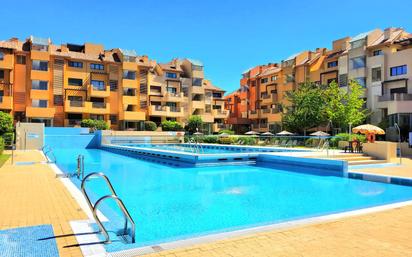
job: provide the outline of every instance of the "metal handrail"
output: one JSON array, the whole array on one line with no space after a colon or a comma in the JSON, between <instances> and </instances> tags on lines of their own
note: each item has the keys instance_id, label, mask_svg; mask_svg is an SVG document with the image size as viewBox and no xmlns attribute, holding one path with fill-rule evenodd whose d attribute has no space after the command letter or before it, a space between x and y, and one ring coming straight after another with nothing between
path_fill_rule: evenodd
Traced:
<instances>
[{"instance_id":1,"label":"metal handrail","mask_svg":"<svg viewBox=\"0 0 412 257\"><path fill-rule=\"evenodd\" d=\"M132 243L136 242L135 241L135 224L129 213L121 200L117 195L108 177L101 172L95 172L89 174L83 178L81 185L81 190L84 196L89 207L92 211L93 216L97 223L99 227L99 232L103 233L106 239L104 243L111 243L110 238L107 231L98 217L96 212L99 204L104 200L108 198L115 199L122 211L125 216L125 226L124 231L127 231L127 218L130 222L132 227ZM102 197L98 199L94 205L92 204L90 199L85 189L85 185L87 180L93 176L95 177L99 177L103 178L106 183L111 191L111 195L107 195Z\"/></svg>"},{"instance_id":2,"label":"metal handrail","mask_svg":"<svg viewBox=\"0 0 412 257\"><path fill-rule=\"evenodd\" d=\"M49 161L49 159L51 160L51 158L47 158L49 157L46 155L50 152L53 158L55 160L50 162L53 163L57 163L57 159L51 147L47 145L44 145L41 149L47 160L48 163Z\"/></svg>"},{"instance_id":3,"label":"metal handrail","mask_svg":"<svg viewBox=\"0 0 412 257\"><path fill-rule=\"evenodd\" d=\"M78 155L77 162L77 175L78 179L82 179L83 181L84 177L84 156L82 155Z\"/></svg>"}]
</instances>

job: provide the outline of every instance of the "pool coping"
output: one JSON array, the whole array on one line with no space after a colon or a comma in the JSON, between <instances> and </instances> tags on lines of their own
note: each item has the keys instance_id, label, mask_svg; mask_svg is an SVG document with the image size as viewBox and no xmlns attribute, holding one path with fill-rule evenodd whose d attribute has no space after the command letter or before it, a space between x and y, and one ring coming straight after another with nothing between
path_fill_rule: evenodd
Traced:
<instances>
[{"instance_id":1,"label":"pool coping","mask_svg":"<svg viewBox=\"0 0 412 257\"><path fill-rule=\"evenodd\" d=\"M214 233L208 235L198 236L191 238L156 244L157 245L146 246L113 252L107 252L102 244L90 244L90 242L99 242L100 240L96 234L81 235L81 233L94 231L89 224L95 223L93 216L81 192L73 182L68 178L63 178L59 178L88 217L90 220L71 221L69 222L82 251L84 257L98 257L109 256L116 257L137 256L166 250L170 250L178 248L187 247L199 244L209 243L234 237L245 236L262 232L294 228L301 226L310 225L333 221L339 219L373 213L402 207L412 205L412 200L389 204L336 213L301 219L254 227L226 232ZM395 179L406 179L412 181L410 178L398 177L393 177L382 175L367 174L359 172L347 171L348 178L366 180L383 183L391 183ZM57 175L64 173L55 163L47 163ZM102 221L107 221L107 219L99 210L99 217L102 217ZM356 177L356 175L361 176L363 177Z\"/></svg>"}]
</instances>

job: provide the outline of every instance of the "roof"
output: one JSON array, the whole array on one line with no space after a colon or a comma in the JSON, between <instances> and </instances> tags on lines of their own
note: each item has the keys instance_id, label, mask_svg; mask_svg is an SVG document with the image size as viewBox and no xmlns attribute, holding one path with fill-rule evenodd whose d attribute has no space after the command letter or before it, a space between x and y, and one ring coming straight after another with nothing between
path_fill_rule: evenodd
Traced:
<instances>
[{"instance_id":1,"label":"roof","mask_svg":"<svg viewBox=\"0 0 412 257\"><path fill-rule=\"evenodd\" d=\"M42 38L38 37L30 36L30 42L31 40L32 44L41 45L49 45L50 41L50 39Z\"/></svg>"},{"instance_id":2,"label":"roof","mask_svg":"<svg viewBox=\"0 0 412 257\"><path fill-rule=\"evenodd\" d=\"M55 45L51 45L51 54L54 55L64 57L69 57L75 59L85 60L92 61L100 62L101 61L99 58L99 54L89 54L78 52L68 51L70 52L61 52L61 48ZM112 52L107 52L103 53L105 54L103 61L114 62L114 60Z\"/></svg>"},{"instance_id":3,"label":"roof","mask_svg":"<svg viewBox=\"0 0 412 257\"><path fill-rule=\"evenodd\" d=\"M203 79L204 87L207 90L219 91L224 92L226 91L218 87L213 85L210 81L205 79L204 81Z\"/></svg>"},{"instance_id":4,"label":"roof","mask_svg":"<svg viewBox=\"0 0 412 257\"><path fill-rule=\"evenodd\" d=\"M283 60L283 61L287 61L295 58L301 53L299 52L300 53L296 53Z\"/></svg>"},{"instance_id":5,"label":"roof","mask_svg":"<svg viewBox=\"0 0 412 257\"><path fill-rule=\"evenodd\" d=\"M365 38L373 31L367 31L369 32L364 32L359 34L351 39L350 41L351 43Z\"/></svg>"},{"instance_id":6,"label":"roof","mask_svg":"<svg viewBox=\"0 0 412 257\"><path fill-rule=\"evenodd\" d=\"M162 68L160 69L172 71L183 72L183 71L180 66L176 63L172 61L173 62L165 63L159 63L159 66Z\"/></svg>"},{"instance_id":7,"label":"roof","mask_svg":"<svg viewBox=\"0 0 412 257\"><path fill-rule=\"evenodd\" d=\"M280 72L281 70L281 68L279 67L272 67L265 69L260 75L260 76L264 76Z\"/></svg>"},{"instance_id":8,"label":"roof","mask_svg":"<svg viewBox=\"0 0 412 257\"><path fill-rule=\"evenodd\" d=\"M204 66L202 62L201 61L189 58L185 58L194 65L199 66Z\"/></svg>"},{"instance_id":9,"label":"roof","mask_svg":"<svg viewBox=\"0 0 412 257\"><path fill-rule=\"evenodd\" d=\"M123 49L119 48L119 51L125 56L133 56L131 57L137 56L137 54L135 50L131 50Z\"/></svg>"},{"instance_id":10,"label":"roof","mask_svg":"<svg viewBox=\"0 0 412 257\"><path fill-rule=\"evenodd\" d=\"M4 41L0 41L0 48L14 49L17 50L18 48L18 43L16 42Z\"/></svg>"}]
</instances>

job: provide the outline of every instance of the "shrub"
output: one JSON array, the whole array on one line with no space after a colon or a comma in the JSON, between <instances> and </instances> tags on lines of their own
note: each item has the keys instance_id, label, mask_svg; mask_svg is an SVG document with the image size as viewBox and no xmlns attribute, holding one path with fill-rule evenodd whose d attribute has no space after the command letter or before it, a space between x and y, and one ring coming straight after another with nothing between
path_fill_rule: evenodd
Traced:
<instances>
[{"instance_id":1,"label":"shrub","mask_svg":"<svg viewBox=\"0 0 412 257\"><path fill-rule=\"evenodd\" d=\"M202 129L203 123L201 116L195 115L193 115L189 117L188 123L185 129L190 133L194 133L198 131L196 130L199 129L199 131Z\"/></svg>"},{"instance_id":2,"label":"shrub","mask_svg":"<svg viewBox=\"0 0 412 257\"><path fill-rule=\"evenodd\" d=\"M218 140L219 143L222 144L232 144L234 142L232 138L230 137L219 137Z\"/></svg>"},{"instance_id":3,"label":"shrub","mask_svg":"<svg viewBox=\"0 0 412 257\"><path fill-rule=\"evenodd\" d=\"M209 143L214 144L218 143L218 139L220 139L216 136L210 135L206 136L205 136L202 138L204 143Z\"/></svg>"},{"instance_id":4,"label":"shrub","mask_svg":"<svg viewBox=\"0 0 412 257\"><path fill-rule=\"evenodd\" d=\"M100 130L107 130L109 127L107 123L103 120L102 120L85 119L81 121L81 127L87 127L91 129L91 131Z\"/></svg>"},{"instance_id":5,"label":"shrub","mask_svg":"<svg viewBox=\"0 0 412 257\"><path fill-rule=\"evenodd\" d=\"M157 128L157 126L155 122L151 121L145 121L144 123L144 127L146 131L155 131Z\"/></svg>"},{"instance_id":6,"label":"shrub","mask_svg":"<svg viewBox=\"0 0 412 257\"><path fill-rule=\"evenodd\" d=\"M4 140L1 136L0 138L0 155L3 153L5 146Z\"/></svg>"},{"instance_id":7,"label":"shrub","mask_svg":"<svg viewBox=\"0 0 412 257\"><path fill-rule=\"evenodd\" d=\"M234 135L235 134L234 131L227 129L223 129L225 130L221 130L220 129L219 134L227 133L225 134Z\"/></svg>"},{"instance_id":8,"label":"shrub","mask_svg":"<svg viewBox=\"0 0 412 257\"><path fill-rule=\"evenodd\" d=\"M0 135L2 135L5 133L14 131L13 130L13 119L11 115L7 113L3 112L0 111Z\"/></svg>"},{"instance_id":9,"label":"shrub","mask_svg":"<svg viewBox=\"0 0 412 257\"><path fill-rule=\"evenodd\" d=\"M350 141L350 137L352 141L355 139L359 140L361 142L366 142L366 136L361 134L353 134L349 135L349 133L340 133L336 135L332 138L330 140L332 146L337 146L339 141Z\"/></svg>"},{"instance_id":10,"label":"shrub","mask_svg":"<svg viewBox=\"0 0 412 257\"><path fill-rule=\"evenodd\" d=\"M239 137L238 141L242 141L244 145L255 145L257 142L257 138L255 137L246 136L244 137Z\"/></svg>"},{"instance_id":11,"label":"shrub","mask_svg":"<svg viewBox=\"0 0 412 257\"><path fill-rule=\"evenodd\" d=\"M12 132L6 132L8 133L4 133L2 137L4 141L4 144L7 145L12 145L14 141L14 133Z\"/></svg>"},{"instance_id":12,"label":"shrub","mask_svg":"<svg viewBox=\"0 0 412 257\"><path fill-rule=\"evenodd\" d=\"M162 122L161 126L163 131L182 131L183 129L183 128L179 122L173 121L168 121L166 120Z\"/></svg>"}]
</instances>

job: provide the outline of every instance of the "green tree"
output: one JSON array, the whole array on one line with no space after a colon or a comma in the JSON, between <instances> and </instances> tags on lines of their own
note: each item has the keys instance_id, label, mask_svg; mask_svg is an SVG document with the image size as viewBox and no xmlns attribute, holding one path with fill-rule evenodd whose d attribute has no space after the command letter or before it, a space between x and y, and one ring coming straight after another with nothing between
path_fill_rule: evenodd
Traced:
<instances>
[{"instance_id":1,"label":"green tree","mask_svg":"<svg viewBox=\"0 0 412 257\"><path fill-rule=\"evenodd\" d=\"M345 125L346 115L346 110L345 106L347 91L341 88L340 88L338 84L334 81L329 84L326 88L324 92L325 101L324 110L323 110L325 117L326 121L331 121L334 128L335 127L341 128Z\"/></svg>"},{"instance_id":2,"label":"green tree","mask_svg":"<svg viewBox=\"0 0 412 257\"><path fill-rule=\"evenodd\" d=\"M6 133L14 131L13 130L13 119L11 115L7 113L3 112L0 111L0 135L2 135Z\"/></svg>"},{"instance_id":3,"label":"green tree","mask_svg":"<svg viewBox=\"0 0 412 257\"><path fill-rule=\"evenodd\" d=\"M201 117L202 116L195 115L193 115L189 117L187 126L185 128L188 132L193 134L193 133L197 132L197 130L201 131L203 125L203 121Z\"/></svg>"},{"instance_id":4,"label":"green tree","mask_svg":"<svg viewBox=\"0 0 412 257\"><path fill-rule=\"evenodd\" d=\"M291 103L291 106L286 108L287 112L283 114L282 121L286 129L290 130L294 132L303 132L306 136L306 130L313 127L317 126L325 122L326 118L324 111L325 102L324 91L319 85L311 82L307 82L300 85L297 90L288 92L286 96L287 100Z\"/></svg>"},{"instance_id":5,"label":"green tree","mask_svg":"<svg viewBox=\"0 0 412 257\"><path fill-rule=\"evenodd\" d=\"M144 124L145 130L148 131L155 131L157 128L157 126L155 122L151 121L145 121Z\"/></svg>"},{"instance_id":6,"label":"green tree","mask_svg":"<svg viewBox=\"0 0 412 257\"><path fill-rule=\"evenodd\" d=\"M345 115L343 123L346 128L350 122L355 126L360 124L365 121L365 120L370 114L368 110L364 108L365 100L361 98L364 94L365 90L360 84L353 80L349 82L348 91L344 97Z\"/></svg>"},{"instance_id":7,"label":"green tree","mask_svg":"<svg viewBox=\"0 0 412 257\"><path fill-rule=\"evenodd\" d=\"M91 129L91 131L100 130L105 130L109 129L109 127L107 123L103 120L102 120L85 119L81 121L81 127L87 127Z\"/></svg>"}]
</instances>

